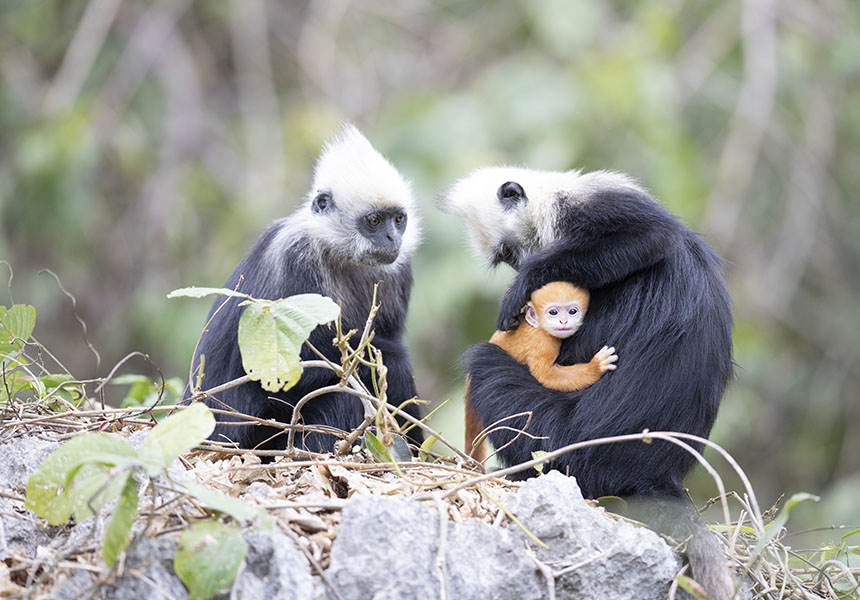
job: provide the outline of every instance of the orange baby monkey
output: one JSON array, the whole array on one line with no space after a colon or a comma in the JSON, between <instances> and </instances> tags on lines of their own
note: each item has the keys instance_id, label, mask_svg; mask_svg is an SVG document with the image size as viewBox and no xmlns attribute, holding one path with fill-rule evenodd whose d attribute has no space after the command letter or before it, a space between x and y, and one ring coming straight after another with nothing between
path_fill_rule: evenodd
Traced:
<instances>
[{"instance_id":1,"label":"orange baby monkey","mask_svg":"<svg viewBox=\"0 0 860 600\"><path fill-rule=\"evenodd\" d=\"M588 291L567 282L551 282L533 292L526 307L525 320L517 329L510 331L496 331L489 341L505 350L517 361L527 365L532 375L545 387L567 392L585 389L598 381L604 372L617 369L615 363L618 359L614 347L605 346L594 355L590 362L564 366L556 364L562 340L572 336L581 326L588 307L590 295ZM483 461L486 456L486 442L473 449L472 444L483 428L479 419L469 403L467 381L466 400L466 451L479 461Z\"/></svg>"}]
</instances>

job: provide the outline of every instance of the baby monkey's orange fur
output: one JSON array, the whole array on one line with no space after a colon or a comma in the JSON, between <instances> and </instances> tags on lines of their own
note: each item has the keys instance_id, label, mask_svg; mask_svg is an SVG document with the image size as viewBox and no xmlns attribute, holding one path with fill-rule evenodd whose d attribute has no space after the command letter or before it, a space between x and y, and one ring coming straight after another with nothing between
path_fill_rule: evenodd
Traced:
<instances>
[{"instance_id":1,"label":"baby monkey's orange fur","mask_svg":"<svg viewBox=\"0 0 860 600\"><path fill-rule=\"evenodd\" d=\"M573 335L580 327L588 307L590 295L588 291L566 282L552 282L534 291L526 309L526 320L514 331L496 331L489 341L501 347L517 361L527 365L532 375L545 387L566 392L581 390L595 384L606 370L614 370L617 359L614 348L604 347L596 353L590 362L564 366L556 364L562 340ZM469 403L467 381L466 398L466 451L481 462L486 458L486 442L473 449L473 442L483 428L477 415Z\"/></svg>"}]
</instances>

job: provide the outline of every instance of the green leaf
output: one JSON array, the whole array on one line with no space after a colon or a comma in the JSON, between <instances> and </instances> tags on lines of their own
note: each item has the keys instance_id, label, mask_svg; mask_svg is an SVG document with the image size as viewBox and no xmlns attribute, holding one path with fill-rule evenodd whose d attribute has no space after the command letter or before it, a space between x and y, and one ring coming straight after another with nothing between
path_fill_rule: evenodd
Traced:
<instances>
[{"instance_id":1,"label":"green leaf","mask_svg":"<svg viewBox=\"0 0 860 600\"><path fill-rule=\"evenodd\" d=\"M367 429L362 437L361 446L369 451L376 461L381 462L411 462L413 457L412 453L405 438L398 434L391 434L392 440L392 444L391 448L386 448L381 439L371 429Z\"/></svg>"},{"instance_id":2,"label":"green leaf","mask_svg":"<svg viewBox=\"0 0 860 600\"><path fill-rule=\"evenodd\" d=\"M174 460L207 438L215 428L215 419L212 413L203 403L198 402L192 404L187 408L168 417L155 426L141 446L138 452L142 460L146 463L145 467L150 475L155 475L162 469L166 469Z\"/></svg>"},{"instance_id":3,"label":"green leaf","mask_svg":"<svg viewBox=\"0 0 860 600\"><path fill-rule=\"evenodd\" d=\"M535 451L531 453L532 459L540 459L548 453L544 451ZM543 474L544 463L541 463L534 466L534 468L539 474Z\"/></svg>"},{"instance_id":4,"label":"green leaf","mask_svg":"<svg viewBox=\"0 0 860 600\"><path fill-rule=\"evenodd\" d=\"M386 448L375 434L369 430L366 430L362 437L361 447L368 450L377 462L391 462Z\"/></svg>"},{"instance_id":5,"label":"green leaf","mask_svg":"<svg viewBox=\"0 0 860 600\"><path fill-rule=\"evenodd\" d=\"M49 374L44 376L40 377L40 381L44 388L44 395L52 394L52 396L61 398L71 404L78 404L83 400L84 392L79 384L65 386L56 391L63 384L75 380L72 376L65 374ZM60 402L56 402L50 406L52 410L64 410L66 409ZM73 391L78 393L77 399L73 393Z\"/></svg>"},{"instance_id":6,"label":"green leaf","mask_svg":"<svg viewBox=\"0 0 860 600\"><path fill-rule=\"evenodd\" d=\"M844 535L839 539L844 540L859 533L860 533L860 528L858 528Z\"/></svg>"},{"instance_id":7,"label":"green leaf","mask_svg":"<svg viewBox=\"0 0 860 600\"><path fill-rule=\"evenodd\" d=\"M434 435L429 435L420 446L420 450L419 454L420 460L427 462L429 450L430 452L437 441L437 439Z\"/></svg>"},{"instance_id":8,"label":"green leaf","mask_svg":"<svg viewBox=\"0 0 860 600\"><path fill-rule=\"evenodd\" d=\"M411 462L413 457L411 450L409 447L408 443L404 437L398 434L392 434L393 443L391 448L389 450L389 455L393 458L394 462L403 463Z\"/></svg>"},{"instance_id":9,"label":"green leaf","mask_svg":"<svg viewBox=\"0 0 860 600\"><path fill-rule=\"evenodd\" d=\"M29 305L15 304L10 309L0 305L0 355L14 355L22 349L25 341L30 338L35 327L36 313L35 308Z\"/></svg>"},{"instance_id":10,"label":"green leaf","mask_svg":"<svg viewBox=\"0 0 860 600\"><path fill-rule=\"evenodd\" d=\"M259 381L265 390L275 392L292 387L301 378L300 351L312 330L335 319L339 313L339 306L329 298L314 294L303 294L276 301L254 301L245 310L240 318L238 329L238 341L245 371L254 381Z\"/></svg>"},{"instance_id":11,"label":"green leaf","mask_svg":"<svg viewBox=\"0 0 860 600\"><path fill-rule=\"evenodd\" d=\"M247 553L247 545L238 529L222 524L215 520L204 520L196 523L179 538L179 548L174 560L174 569L189 591L189 600L201 600L212 597L229 586L233 581Z\"/></svg>"},{"instance_id":12,"label":"green leaf","mask_svg":"<svg viewBox=\"0 0 860 600\"><path fill-rule=\"evenodd\" d=\"M125 484L125 479L111 472L117 469L128 469L139 464L137 453L127 442L116 436L104 433L89 433L69 440L48 457L28 481L27 489L26 506L53 525L64 523L74 514L78 520L85 518L101 505L116 496Z\"/></svg>"},{"instance_id":13,"label":"green leaf","mask_svg":"<svg viewBox=\"0 0 860 600\"><path fill-rule=\"evenodd\" d=\"M168 404L173 404L181 400L184 383L180 378L171 378L165 381L163 391L161 381L155 381L144 375L129 374L114 378L111 382L112 385L127 385L131 386L121 404L122 407L153 406L159 399L159 394L163 403ZM161 417L163 411L155 413Z\"/></svg>"},{"instance_id":14,"label":"green leaf","mask_svg":"<svg viewBox=\"0 0 860 600\"><path fill-rule=\"evenodd\" d=\"M596 499L598 506L602 507L607 511L616 514L622 515L627 514L628 508L627 502L621 497L608 495L610 496L601 496Z\"/></svg>"},{"instance_id":15,"label":"green leaf","mask_svg":"<svg viewBox=\"0 0 860 600\"><path fill-rule=\"evenodd\" d=\"M40 378L40 381L44 384L46 388L50 389L58 387L67 382L75 380L71 375L65 374L48 374Z\"/></svg>"},{"instance_id":16,"label":"green leaf","mask_svg":"<svg viewBox=\"0 0 860 600\"><path fill-rule=\"evenodd\" d=\"M709 524L708 528L718 533L731 534L738 528L734 525L718 524ZM757 532L755 528L748 526L741 526L739 529L740 533L751 536L756 536Z\"/></svg>"},{"instance_id":17,"label":"green leaf","mask_svg":"<svg viewBox=\"0 0 860 600\"><path fill-rule=\"evenodd\" d=\"M676 578L680 587L692 596L698 600L710 600L704 588L697 582L689 577L682 575L677 575Z\"/></svg>"},{"instance_id":18,"label":"green leaf","mask_svg":"<svg viewBox=\"0 0 860 600\"><path fill-rule=\"evenodd\" d=\"M252 299L249 295L225 288L197 287L192 286L171 291L166 297L170 299L180 297L202 298L209 295L219 295L228 296L246 299Z\"/></svg>"},{"instance_id":19,"label":"green leaf","mask_svg":"<svg viewBox=\"0 0 860 600\"><path fill-rule=\"evenodd\" d=\"M211 489L199 484L190 483L185 486L190 494L202 504L208 508L228 515L240 522L252 521L260 515L261 510L236 498Z\"/></svg>"},{"instance_id":20,"label":"green leaf","mask_svg":"<svg viewBox=\"0 0 860 600\"><path fill-rule=\"evenodd\" d=\"M148 384L152 381L148 376L136 374L124 374L111 379L110 385L132 385L142 383Z\"/></svg>"},{"instance_id":21,"label":"green leaf","mask_svg":"<svg viewBox=\"0 0 860 600\"><path fill-rule=\"evenodd\" d=\"M6 380L5 384L0 384L0 401L7 401L11 398L15 398L19 392L26 389L31 390L34 394L38 394L40 387L34 384L33 378L28 373L21 371L13 370L6 373Z\"/></svg>"},{"instance_id":22,"label":"green leaf","mask_svg":"<svg viewBox=\"0 0 860 600\"><path fill-rule=\"evenodd\" d=\"M128 476L121 494L116 508L107 528L102 551L103 558L108 566L113 567L120 554L127 548L131 538L131 528L137 517L138 509L138 493L137 484L133 476Z\"/></svg>"}]
</instances>

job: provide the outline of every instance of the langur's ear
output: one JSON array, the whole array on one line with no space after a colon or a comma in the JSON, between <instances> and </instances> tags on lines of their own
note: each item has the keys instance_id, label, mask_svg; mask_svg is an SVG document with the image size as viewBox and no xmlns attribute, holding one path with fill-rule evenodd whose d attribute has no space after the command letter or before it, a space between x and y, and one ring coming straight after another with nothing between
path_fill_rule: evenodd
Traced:
<instances>
[{"instance_id":1,"label":"langur's ear","mask_svg":"<svg viewBox=\"0 0 860 600\"><path fill-rule=\"evenodd\" d=\"M525 318L528 323L535 328L539 328L539 319L536 311L532 302L528 302L526 307Z\"/></svg>"}]
</instances>

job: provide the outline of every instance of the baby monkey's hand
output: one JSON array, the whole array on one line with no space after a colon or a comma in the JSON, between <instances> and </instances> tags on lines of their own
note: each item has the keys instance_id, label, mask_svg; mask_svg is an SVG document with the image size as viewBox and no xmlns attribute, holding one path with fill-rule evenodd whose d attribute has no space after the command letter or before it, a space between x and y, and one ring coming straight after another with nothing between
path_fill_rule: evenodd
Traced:
<instances>
[{"instance_id":1,"label":"baby monkey's hand","mask_svg":"<svg viewBox=\"0 0 860 600\"><path fill-rule=\"evenodd\" d=\"M599 367L601 373L612 370L615 370L617 366L615 363L618 359L618 357L615 353L615 348L605 346L596 353L591 362Z\"/></svg>"}]
</instances>

